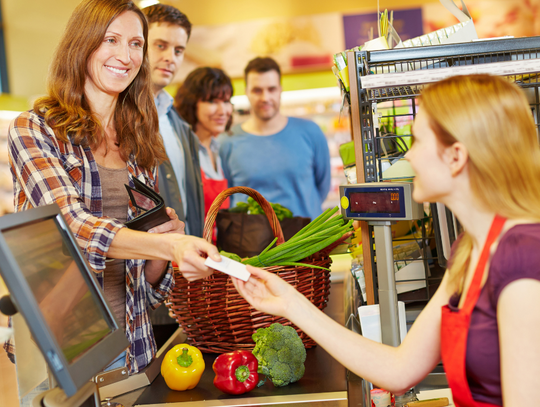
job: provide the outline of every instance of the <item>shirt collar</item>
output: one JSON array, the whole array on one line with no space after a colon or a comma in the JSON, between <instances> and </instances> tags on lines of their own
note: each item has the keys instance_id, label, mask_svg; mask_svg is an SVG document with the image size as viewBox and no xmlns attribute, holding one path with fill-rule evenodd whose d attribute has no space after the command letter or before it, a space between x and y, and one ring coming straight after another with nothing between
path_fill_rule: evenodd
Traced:
<instances>
[{"instance_id":1,"label":"shirt collar","mask_svg":"<svg viewBox=\"0 0 540 407\"><path fill-rule=\"evenodd\" d=\"M211 139L210 146L210 150L215 154L217 154L219 151L219 143L214 136ZM207 151L205 147L199 142L199 151L201 151L207 154Z\"/></svg>"},{"instance_id":2,"label":"shirt collar","mask_svg":"<svg viewBox=\"0 0 540 407\"><path fill-rule=\"evenodd\" d=\"M154 99L155 103L157 109L158 117L161 117L167 114L168 114L172 107L173 103L173 99L166 91L162 89L157 95Z\"/></svg>"}]
</instances>

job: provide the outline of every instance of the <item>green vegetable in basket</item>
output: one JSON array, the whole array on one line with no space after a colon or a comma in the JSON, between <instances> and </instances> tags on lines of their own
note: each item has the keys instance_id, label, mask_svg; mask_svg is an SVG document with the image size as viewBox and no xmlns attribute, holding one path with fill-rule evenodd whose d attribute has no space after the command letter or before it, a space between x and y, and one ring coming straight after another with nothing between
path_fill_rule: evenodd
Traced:
<instances>
[{"instance_id":1,"label":"green vegetable in basket","mask_svg":"<svg viewBox=\"0 0 540 407\"><path fill-rule=\"evenodd\" d=\"M236 261L241 262L242 260L242 258L238 255L234 253L227 252L223 250L221 250L220 253L221 255L229 258Z\"/></svg>"},{"instance_id":2,"label":"green vegetable in basket","mask_svg":"<svg viewBox=\"0 0 540 407\"><path fill-rule=\"evenodd\" d=\"M277 265L290 266L305 266L325 269L327 268L298 263L298 261L308 257L325 248L332 244L341 238L347 233L353 230L352 220L345 222L341 214L333 216L338 210L338 206L332 209L328 209L298 232L286 242L278 246L271 248L277 240L276 237L258 256L254 256L244 260L243 263L259 267L265 267Z\"/></svg>"},{"instance_id":3,"label":"green vegetable in basket","mask_svg":"<svg viewBox=\"0 0 540 407\"><path fill-rule=\"evenodd\" d=\"M286 218L292 218L293 216L292 212L287 208L277 203L272 203L269 205L271 205L275 213L278 220L282 221Z\"/></svg>"},{"instance_id":4,"label":"green vegetable in basket","mask_svg":"<svg viewBox=\"0 0 540 407\"><path fill-rule=\"evenodd\" d=\"M239 213L258 214L265 215L264 211L257 201L251 197L248 197L247 202L238 202L236 206L229 209L229 212L235 213ZM292 212L288 209L277 203L270 203L279 221L281 221L286 218L292 218L293 216Z\"/></svg>"},{"instance_id":5,"label":"green vegetable in basket","mask_svg":"<svg viewBox=\"0 0 540 407\"><path fill-rule=\"evenodd\" d=\"M248 214L260 214L264 215L265 213L261 206L251 197L248 197L247 201L248 205Z\"/></svg>"},{"instance_id":6,"label":"green vegetable in basket","mask_svg":"<svg viewBox=\"0 0 540 407\"><path fill-rule=\"evenodd\" d=\"M260 328L251 336L256 344L252 352L259 362L258 372L267 376L273 383L277 387L281 387L297 381L303 377L305 370L304 363L306 359L306 351L303 343L294 328L288 326L284 326L278 323L275 323L266 328Z\"/></svg>"},{"instance_id":7,"label":"green vegetable in basket","mask_svg":"<svg viewBox=\"0 0 540 407\"><path fill-rule=\"evenodd\" d=\"M235 213L248 213L249 209L249 205L245 202L238 202L236 206L227 210L230 212Z\"/></svg>"}]
</instances>

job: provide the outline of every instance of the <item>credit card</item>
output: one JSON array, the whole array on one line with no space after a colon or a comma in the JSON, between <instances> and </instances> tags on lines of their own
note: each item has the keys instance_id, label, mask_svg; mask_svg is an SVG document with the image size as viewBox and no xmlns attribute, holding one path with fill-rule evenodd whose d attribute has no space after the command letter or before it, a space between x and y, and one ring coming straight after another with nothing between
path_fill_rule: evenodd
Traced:
<instances>
[{"instance_id":1,"label":"credit card","mask_svg":"<svg viewBox=\"0 0 540 407\"><path fill-rule=\"evenodd\" d=\"M214 261L210 258L206 258L205 265L214 269L230 275L244 281L248 280L251 274L247 270L245 265L241 263L231 259L225 256L221 256L221 262Z\"/></svg>"}]
</instances>

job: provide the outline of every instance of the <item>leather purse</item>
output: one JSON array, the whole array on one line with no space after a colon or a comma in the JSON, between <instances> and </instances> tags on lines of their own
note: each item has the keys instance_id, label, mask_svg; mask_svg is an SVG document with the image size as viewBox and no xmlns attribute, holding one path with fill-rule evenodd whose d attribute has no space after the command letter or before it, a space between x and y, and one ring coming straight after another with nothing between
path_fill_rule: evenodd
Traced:
<instances>
[{"instance_id":1,"label":"leather purse","mask_svg":"<svg viewBox=\"0 0 540 407\"><path fill-rule=\"evenodd\" d=\"M152 228L170 220L169 216L167 215L165 203L162 197L152 189L136 178L132 178L135 188L128 185L125 185L132 204L137 210L137 216L125 223L128 228L141 231L147 231Z\"/></svg>"}]
</instances>

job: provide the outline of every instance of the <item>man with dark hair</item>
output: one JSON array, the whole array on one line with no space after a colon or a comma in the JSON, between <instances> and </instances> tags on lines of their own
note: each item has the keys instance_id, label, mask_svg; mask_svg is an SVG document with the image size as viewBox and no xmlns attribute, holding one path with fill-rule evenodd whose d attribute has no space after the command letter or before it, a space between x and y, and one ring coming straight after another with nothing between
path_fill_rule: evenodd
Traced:
<instances>
[{"instance_id":1,"label":"man with dark hair","mask_svg":"<svg viewBox=\"0 0 540 407\"><path fill-rule=\"evenodd\" d=\"M243 124L232 127L233 136L222 136L220 153L224 172L230 186L248 186L260 192L268 201L280 204L290 209L294 215L314 218L322 212L321 206L330 188L330 161L327 140L319 127L313 121L285 116L280 113L281 83L281 72L279 66L273 59L259 57L249 62L245 69L246 93L251 105L251 116ZM234 194L231 207L245 197L240 194Z\"/></svg>"},{"instance_id":2,"label":"man with dark hair","mask_svg":"<svg viewBox=\"0 0 540 407\"><path fill-rule=\"evenodd\" d=\"M200 142L187 123L181 118L173 107L173 98L163 89L172 82L184 58L184 53L191 31L192 26L187 16L174 7L163 4L157 4L142 9L149 23L148 44L148 52L154 96L159 119L160 131L169 160L160 165L158 178L159 182L159 191L167 206L174 208L180 220L184 221L186 234L202 237L204 224L204 199L198 151ZM158 349L179 326L169 315L167 308L163 306L150 313Z\"/></svg>"},{"instance_id":3,"label":"man with dark hair","mask_svg":"<svg viewBox=\"0 0 540 407\"><path fill-rule=\"evenodd\" d=\"M182 120L173 107L173 98L164 90L172 81L184 58L184 53L191 31L192 26L186 15L174 7L163 4L157 4L141 9L149 21L148 51L154 95L159 118L160 130L169 160L163 163L159 169L159 190L165 201L166 205L174 208L180 219L186 223L186 234L202 237L204 218L204 201L198 154L198 139L186 122Z\"/></svg>"}]
</instances>

